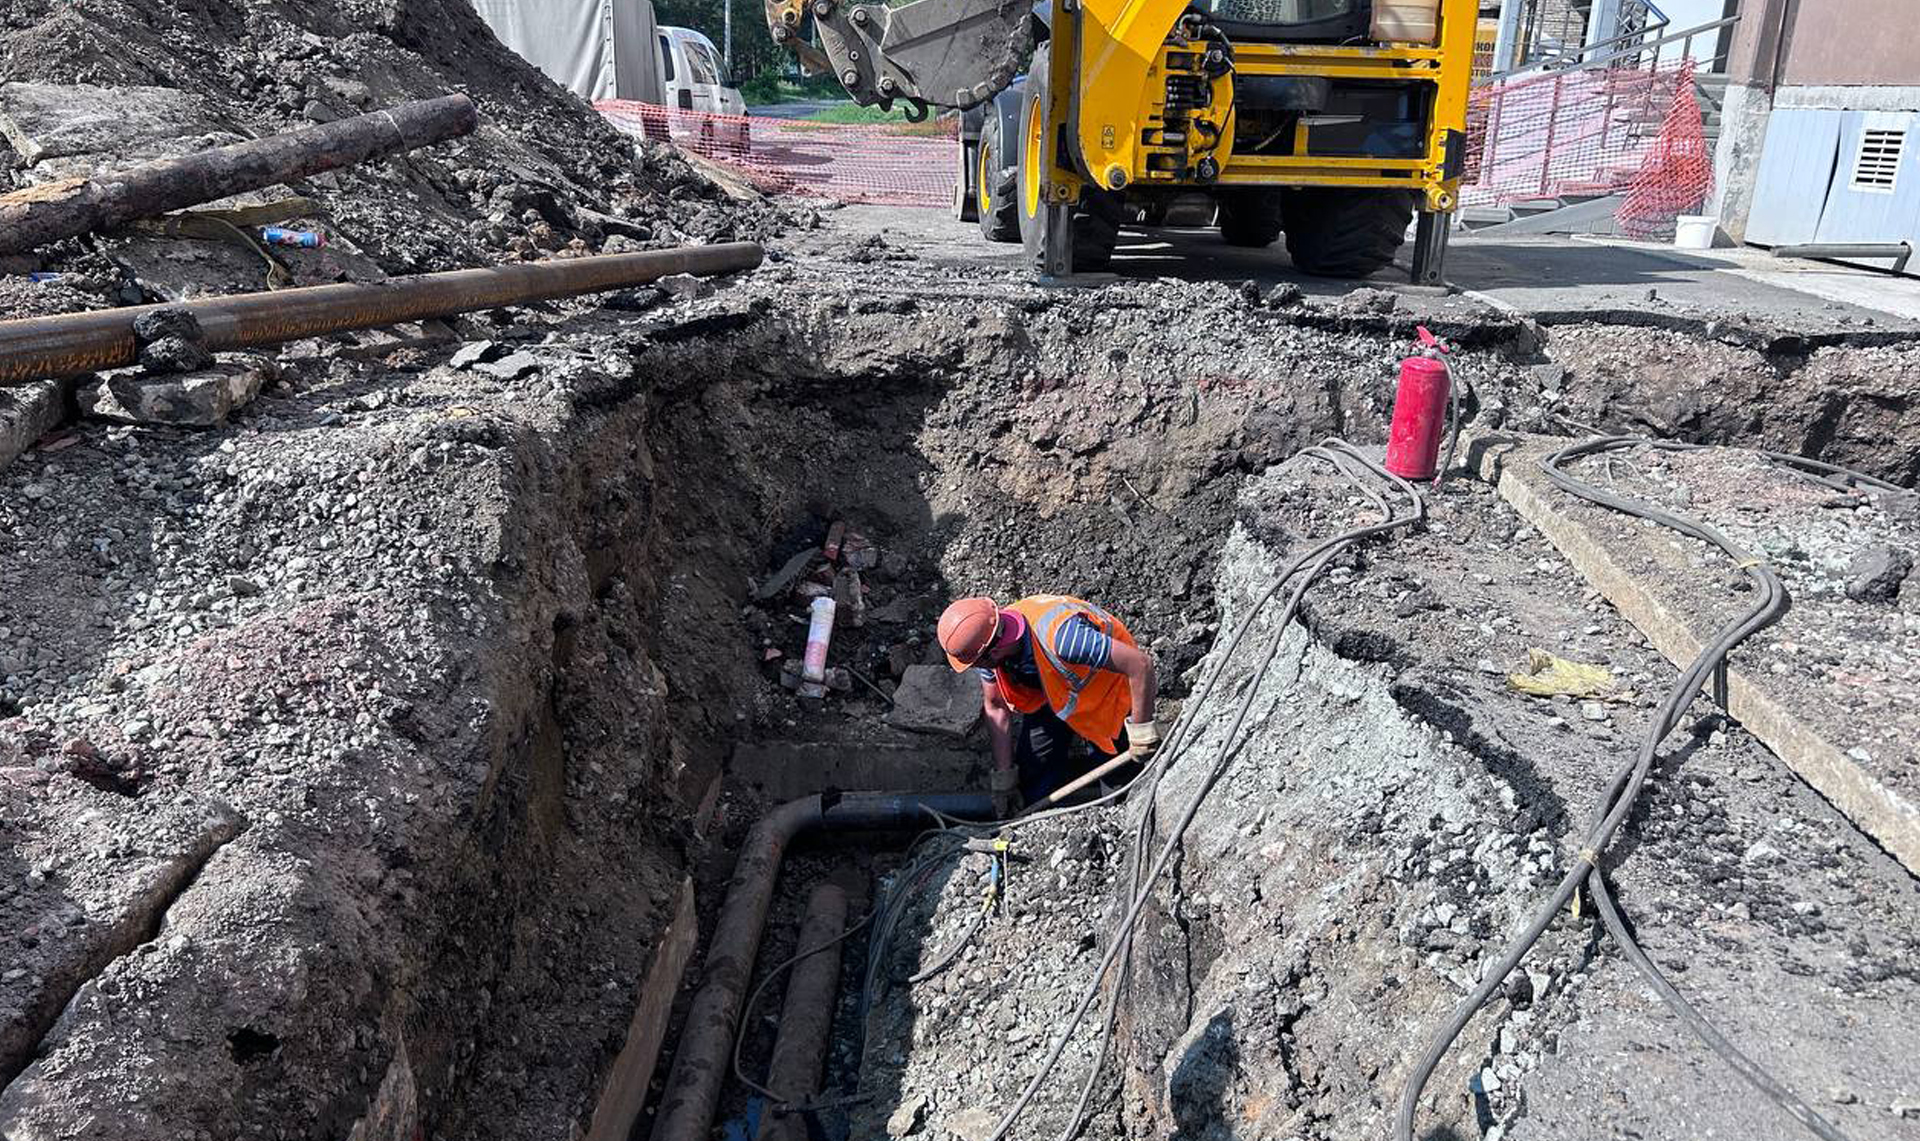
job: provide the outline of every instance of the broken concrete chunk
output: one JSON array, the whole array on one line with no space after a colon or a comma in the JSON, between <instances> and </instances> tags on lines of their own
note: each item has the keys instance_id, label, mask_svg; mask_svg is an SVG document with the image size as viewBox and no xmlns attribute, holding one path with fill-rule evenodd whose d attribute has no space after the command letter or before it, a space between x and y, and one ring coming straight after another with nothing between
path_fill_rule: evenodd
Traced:
<instances>
[{"instance_id":1,"label":"broken concrete chunk","mask_svg":"<svg viewBox=\"0 0 1920 1141\"><path fill-rule=\"evenodd\" d=\"M235 410L253 401L272 375L271 366L256 358L216 363L196 371L160 376L145 375L135 370L115 370L82 383L76 398L83 415L131 423L205 427L217 425Z\"/></svg>"},{"instance_id":2,"label":"broken concrete chunk","mask_svg":"<svg viewBox=\"0 0 1920 1141\"><path fill-rule=\"evenodd\" d=\"M474 370L501 380L512 380L540 370L541 366L540 360L532 354L523 351L513 353L496 361L484 361L473 365Z\"/></svg>"},{"instance_id":3,"label":"broken concrete chunk","mask_svg":"<svg viewBox=\"0 0 1920 1141\"><path fill-rule=\"evenodd\" d=\"M0 132L30 167L45 160L93 155L116 165L198 149L184 142L208 134L211 114L202 98L171 87L108 87L29 83L0 84Z\"/></svg>"},{"instance_id":4,"label":"broken concrete chunk","mask_svg":"<svg viewBox=\"0 0 1920 1141\"><path fill-rule=\"evenodd\" d=\"M915 1095L899 1106L889 1117L886 1126L889 1137L904 1138L919 1131L924 1122L928 1103L925 1095Z\"/></svg>"},{"instance_id":5,"label":"broken concrete chunk","mask_svg":"<svg viewBox=\"0 0 1920 1141\"><path fill-rule=\"evenodd\" d=\"M496 342L489 340L466 342L453 354L449 361L451 367L464 370L491 359L497 355L499 347Z\"/></svg>"},{"instance_id":6,"label":"broken concrete chunk","mask_svg":"<svg viewBox=\"0 0 1920 1141\"><path fill-rule=\"evenodd\" d=\"M48 380L0 387L0 469L4 469L11 461L60 424L64 413L69 382Z\"/></svg>"},{"instance_id":7,"label":"broken concrete chunk","mask_svg":"<svg viewBox=\"0 0 1920 1141\"><path fill-rule=\"evenodd\" d=\"M895 727L922 732L934 732L963 738L971 732L982 714L981 685L972 673L957 673L943 665L912 665L907 668L894 695L895 705L886 718Z\"/></svg>"},{"instance_id":8,"label":"broken concrete chunk","mask_svg":"<svg viewBox=\"0 0 1920 1141\"><path fill-rule=\"evenodd\" d=\"M711 283L706 280L687 273L680 273L661 278L656 284L659 289L674 300L694 300L709 296L714 292Z\"/></svg>"},{"instance_id":9,"label":"broken concrete chunk","mask_svg":"<svg viewBox=\"0 0 1920 1141\"><path fill-rule=\"evenodd\" d=\"M1914 566L1912 556L1896 548L1881 546L1862 551L1853 558L1848 570L1848 579L1845 590L1848 597L1858 601L1889 602L1897 598L1902 583Z\"/></svg>"}]
</instances>

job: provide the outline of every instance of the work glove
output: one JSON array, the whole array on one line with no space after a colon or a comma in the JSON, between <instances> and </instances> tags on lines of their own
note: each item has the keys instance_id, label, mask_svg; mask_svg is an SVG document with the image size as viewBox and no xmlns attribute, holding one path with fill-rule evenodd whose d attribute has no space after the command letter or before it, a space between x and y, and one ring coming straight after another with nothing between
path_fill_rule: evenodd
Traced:
<instances>
[{"instance_id":1,"label":"work glove","mask_svg":"<svg viewBox=\"0 0 1920 1141\"><path fill-rule=\"evenodd\" d=\"M1146 763L1157 751L1160 744L1160 732L1156 721L1142 723L1127 722L1125 726L1128 744L1128 753L1131 759L1138 763Z\"/></svg>"},{"instance_id":2,"label":"work glove","mask_svg":"<svg viewBox=\"0 0 1920 1141\"><path fill-rule=\"evenodd\" d=\"M1019 790L1018 772L1016 768L996 769L991 772L989 786L992 795L993 807L996 819L1004 820L1012 818L1022 807L1022 799Z\"/></svg>"}]
</instances>

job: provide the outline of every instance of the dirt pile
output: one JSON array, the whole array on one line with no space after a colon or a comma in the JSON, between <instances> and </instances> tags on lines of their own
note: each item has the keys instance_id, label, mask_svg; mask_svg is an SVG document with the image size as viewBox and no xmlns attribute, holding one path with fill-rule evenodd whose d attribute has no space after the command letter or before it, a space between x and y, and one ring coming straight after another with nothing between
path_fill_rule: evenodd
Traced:
<instances>
[{"instance_id":1,"label":"dirt pile","mask_svg":"<svg viewBox=\"0 0 1920 1141\"><path fill-rule=\"evenodd\" d=\"M667 145L635 143L503 46L463 0L347 1L314 4L174 3L169 0L86 0L78 5L9 0L0 11L0 116L11 144L0 142L0 189L88 173L374 110L412 99L464 91L478 104L481 126L466 138L243 197L247 201L311 200L286 223L323 230L330 243L320 250L274 250L301 284L496 263L504 260L764 235L778 225L775 211L730 202ZM262 287L259 253L214 241L120 235L61 242L6 272L62 271L64 292L121 302ZM35 306L46 285L36 294L0 295L0 306Z\"/></svg>"}]
</instances>

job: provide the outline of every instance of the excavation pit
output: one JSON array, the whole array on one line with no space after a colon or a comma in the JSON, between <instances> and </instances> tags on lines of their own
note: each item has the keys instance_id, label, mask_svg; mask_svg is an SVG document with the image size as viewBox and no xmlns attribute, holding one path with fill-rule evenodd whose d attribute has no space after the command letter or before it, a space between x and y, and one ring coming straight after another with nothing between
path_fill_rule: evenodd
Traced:
<instances>
[{"instance_id":1,"label":"excavation pit","mask_svg":"<svg viewBox=\"0 0 1920 1141\"><path fill-rule=\"evenodd\" d=\"M1176 698L1276 552L1355 508L1286 458L1326 435L1381 440L1396 363L1422 320L1457 338L1468 409L1487 427L1564 432L1566 420L1804 451L1903 480L1915 471L1912 346L1771 348L1667 330L1541 330L1496 314L1267 303L1219 286L1048 293L972 280L856 292L790 265L703 299L631 311L573 306L565 339L546 314L477 317L462 336L511 344L539 367L510 380L451 366L456 343L384 357L309 343L287 352L280 385L225 427L202 433L79 426L70 445L30 451L3 473L5 626L33 632L7 663L4 777L28 882L0 899L13 931L70 911L131 941L42 938L16 949L28 973L0 984L0 1006L23 1012L0 1106L7 1129L55 1132L86 1117L124 1137L177 1137L182 1120L222 1137L298 1120L326 1133L617 1137L655 1099L675 1042L670 1000L702 977L691 924L719 907L731 845L769 804L835 787L979 788L981 741L888 726L886 699L861 685L808 708L779 685L804 636L799 598L753 599L753 588L841 519L896 559L873 568L865 626L837 634L834 658L886 689L896 647L919 648L949 596L1067 590L1113 607L1145 636ZM1533 642L1612 659L1653 686L1670 671L1618 624L1485 487L1463 480L1438 495L1428 531L1368 548L1310 596L1289 661L1315 663L1291 694L1275 674L1271 727L1196 840L1137 975L1092 1136L1186 1134L1378 1136L1397 1073L1514 906L1505 889L1543 877L1632 727L1583 721L1578 708L1515 706L1498 674ZM1752 969L1785 997L1746 1029L1813 1028L1822 1003L1857 1012L1845 1073L1807 1064L1798 1086L1847 1085L1863 1123L1907 1096L1883 1060L1914 990L1910 883L1735 730L1709 727L1679 752L1618 872L1628 906L1719 994ZM1130 807L1041 840L1002 917L950 969L859 1020L843 1008L827 1078L847 1089L859 1048L882 1093L835 1129L966 1133L1027 1075L1021 1043L1044 1041L1053 1001L1091 965L1125 847ZM1533 1121L1543 1136L1593 1110L1582 1088L1640 1089L1602 1064L1639 1042L1710 1105L1735 1087L1634 995L1625 972L1570 925L1538 973L1539 1014L1515 996L1437 1083L1436 1125ZM239 822L145 913L74 890L84 876L124 884L174 849L83 851L42 826L72 801L153 821L218 803ZM788 956L808 885L849 865L869 898L898 855L835 846L802 850L778 890L759 969ZM951 946L981 899L977 859L929 881L894 950L911 974ZM760 1074L783 993L777 980L745 1025L747 1073ZM1657 1104L1632 1098L1606 1112L1655 1137ZM733 1087L719 1119L756 1112Z\"/></svg>"}]
</instances>

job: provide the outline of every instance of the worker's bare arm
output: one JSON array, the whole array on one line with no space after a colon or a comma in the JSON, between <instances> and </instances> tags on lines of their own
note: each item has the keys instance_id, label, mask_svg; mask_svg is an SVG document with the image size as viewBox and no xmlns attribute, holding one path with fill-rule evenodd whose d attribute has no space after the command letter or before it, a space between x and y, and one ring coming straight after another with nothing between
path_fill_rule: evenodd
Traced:
<instances>
[{"instance_id":1,"label":"worker's bare arm","mask_svg":"<svg viewBox=\"0 0 1920 1141\"><path fill-rule=\"evenodd\" d=\"M1111 667L1127 677L1131 699L1130 721L1137 724L1153 722L1157 693L1157 675L1151 655L1141 649L1116 640L1112 644L1110 661Z\"/></svg>"},{"instance_id":2,"label":"worker's bare arm","mask_svg":"<svg viewBox=\"0 0 1920 1141\"><path fill-rule=\"evenodd\" d=\"M1014 767L1014 749L1012 733L1013 709L1004 701L997 684L982 681L984 718L988 727L991 748L996 769L1009 770Z\"/></svg>"}]
</instances>

